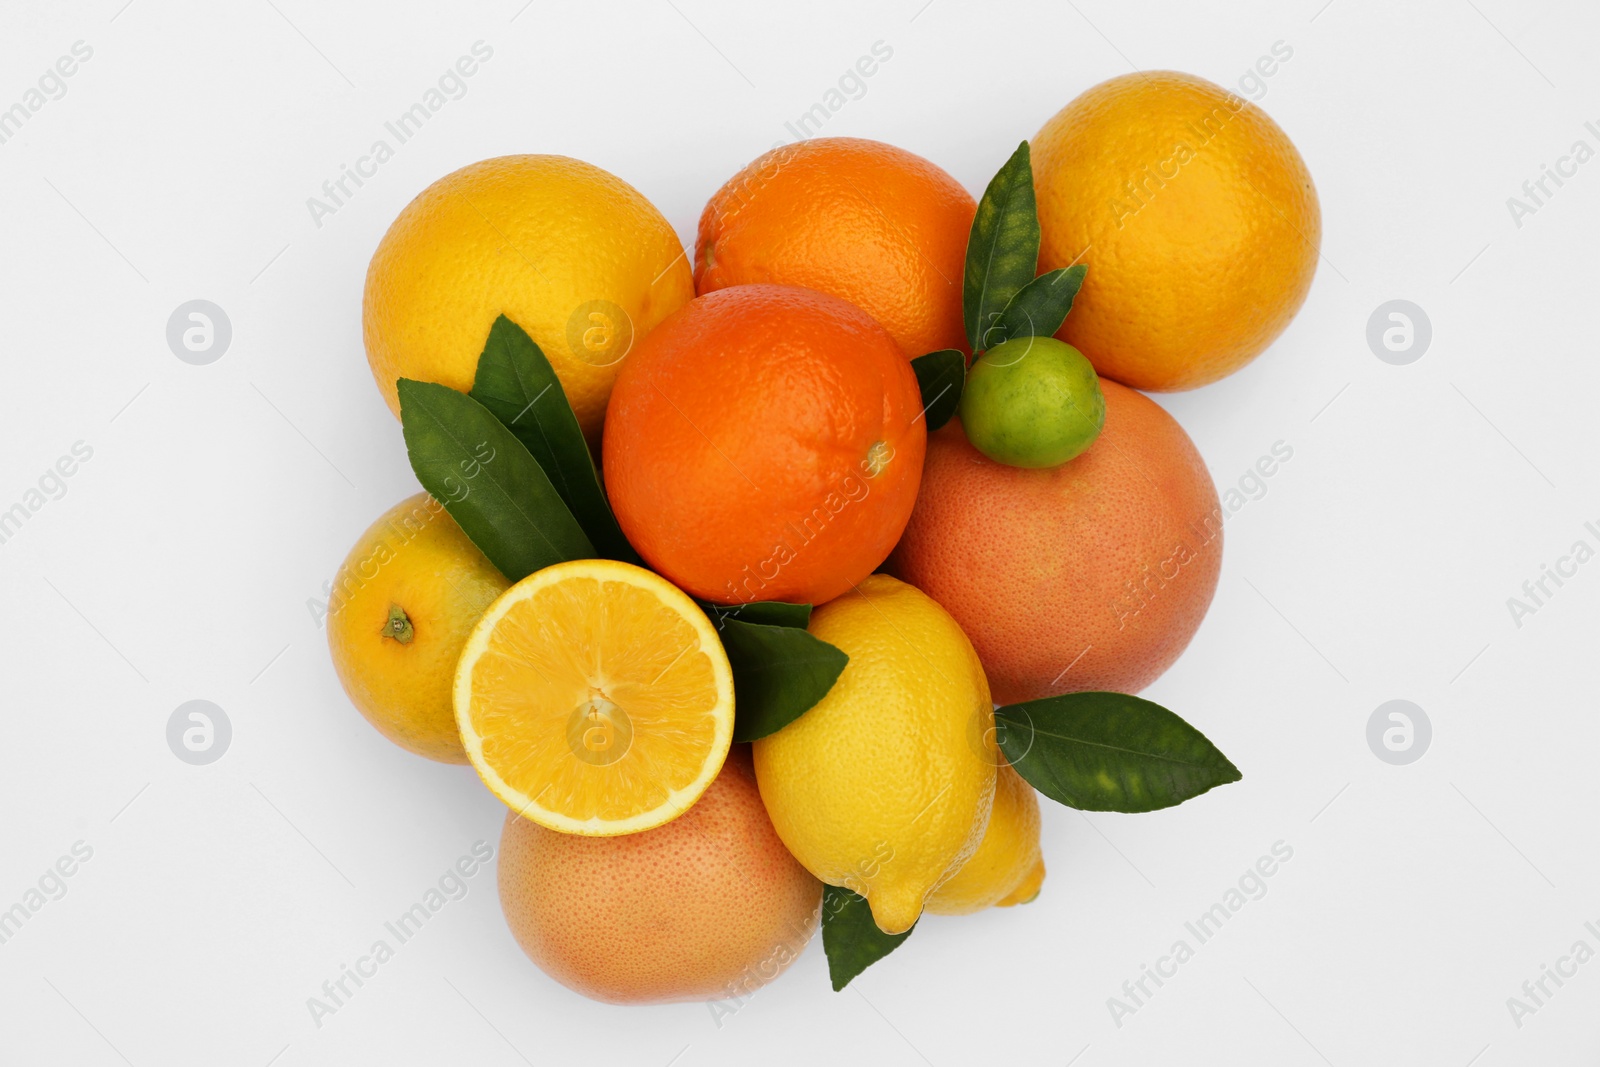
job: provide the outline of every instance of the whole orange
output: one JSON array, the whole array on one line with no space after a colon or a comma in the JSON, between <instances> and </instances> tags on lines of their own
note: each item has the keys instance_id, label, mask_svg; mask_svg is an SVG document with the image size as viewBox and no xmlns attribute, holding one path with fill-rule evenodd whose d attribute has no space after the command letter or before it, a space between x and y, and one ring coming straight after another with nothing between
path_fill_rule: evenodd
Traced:
<instances>
[{"instance_id":1,"label":"whole orange","mask_svg":"<svg viewBox=\"0 0 1600 1067\"><path fill-rule=\"evenodd\" d=\"M502 313L521 326L544 351L588 440L598 442L606 400L618 367L635 341L693 296L691 275L681 243L670 223L637 189L614 175L583 161L552 155L514 155L479 161L435 181L400 212L379 243L368 268L363 299L363 336L370 367L388 405L398 415L398 377L441 383L463 392L472 387L479 358L492 325Z\"/></svg>"},{"instance_id":2,"label":"whole orange","mask_svg":"<svg viewBox=\"0 0 1600 1067\"><path fill-rule=\"evenodd\" d=\"M1135 693L1156 679L1185 649L1212 600L1222 557L1222 516L1215 488L1200 455L1179 424L1152 400L1133 390L1102 379L1106 410L1102 434L1087 451L1056 469L1024 469L995 463L968 443L956 419L931 437L918 504L886 569L929 594L959 622L978 652L997 702L1010 703L1075 691L1106 690Z\"/></svg>"},{"instance_id":3,"label":"whole orange","mask_svg":"<svg viewBox=\"0 0 1600 1067\"><path fill-rule=\"evenodd\" d=\"M829 293L854 303L879 320L910 358L943 348L966 349L962 316L962 283L966 244L976 208L974 198L948 173L920 156L875 140L837 137L808 140L769 151L736 174L709 200L699 222L694 277L700 295L737 284L768 283L797 285Z\"/></svg>"},{"instance_id":4,"label":"whole orange","mask_svg":"<svg viewBox=\"0 0 1600 1067\"><path fill-rule=\"evenodd\" d=\"M859 308L821 292L785 286L749 285L697 297L646 337L622 367L607 408L603 455L605 481L620 527L651 567L693 595L727 604L768 599L821 604L851 588L884 560L900 535L916 498L927 440L920 393L912 368L885 329Z\"/></svg>"},{"instance_id":5,"label":"whole orange","mask_svg":"<svg viewBox=\"0 0 1600 1067\"><path fill-rule=\"evenodd\" d=\"M370 526L352 548L335 576L328 604L327 637L335 672L354 706L387 738L408 750L441 762L468 763L454 713L451 690L458 659L477 621L509 584L438 501L420 492L389 509Z\"/></svg>"},{"instance_id":6,"label":"whole orange","mask_svg":"<svg viewBox=\"0 0 1600 1067\"><path fill-rule=\"evenodd\" d=\"M1317 263L1322 224L1316 191L1302 158L1281 128L1260 108L1206 80L1172 71L1120 75L1091 88L1050 119L1030 143L1041 236L1040 272L1084 261L1090 270L1058 337L1082 350L1102 375L1143 390L1183 390L1218 380L1254 359L1283 331L1305 300Z\"/></svg>"},{"instance_id":7,"label":"whole orange","mask_svg":"<svg viewBox=\"0 0 1600 1067\"><path fill-rule=\"evenodd\" d=\"M503 912L516 940L537 965L562 984L592 999L623 1004L744 997L774 978L803 951L818 925L822 886L784 849L762 805L747 745L736 745L713 784L682 816L662 826L627 836L597 837L560 833L509 813L502 834L498 878Z\"/></svg>"}]
</instances>

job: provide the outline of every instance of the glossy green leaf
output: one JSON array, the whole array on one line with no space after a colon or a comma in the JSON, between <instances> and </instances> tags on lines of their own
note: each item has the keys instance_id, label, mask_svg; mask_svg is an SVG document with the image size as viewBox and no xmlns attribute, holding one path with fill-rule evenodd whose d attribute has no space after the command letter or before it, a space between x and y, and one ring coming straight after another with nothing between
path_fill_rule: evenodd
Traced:
<instances>
[{"instance_id":1,"label":"glossy green leaf","mask_svg":"<svg viewBox=\"0 0 1600 1067\"><path fill-rule=\"evenodd\" d=\"M778 731L811 708L826 695L849 662L846 653L798 627L751 622L724 616L716 620L734 675L736 715L734 741L751 741Z\"/></svg>"},{"instance_id":2,"label":"glossy green leaf","mask_svg":"<svg viewBox=\"0 0 1600 1067\"><path fill-rule=\"evenodd\" d=\"M845 888L825 884L821 917L821 928L832 988L836 993L867 968L893 951L914 931L915 926L898 935L885 934L875 923L867 899Z\"/></svg>"},{"instance_id":3,"label":"glossy green leaf","mask_svg":"<svg viewBox=\"0 0 1600 1067\"><path fill-rule=\"evenodd\" d=\"M571 559L592 558L596 552L539 464L519 439L481 403L447 386L401 378L398 383L403 432L411 465L423 487L445 506L471 540L511 582L546 566Z\"/></svg>"},{"instance_id":4,"label":"glossy green leaf","mask_svg":"<svg viewBox=\"0 0 1600 1067\"><path fill-rule=\"evenodd\" d=\"M966 366L966 355L957 349L944 349L918 357L911 361L921 392L927 431L932 432L942 427L957 410L965 378Z\"/></svg>"},{"instance_id":5,"label":"glossy green leaf","mask_svg":"<svg viewBox=\"0 0 1600 1067\"><path fill-rule=\"evenodd\" d=\"M508 427L533 456L601 556L640 565L641 561L621 532L605 496L591 453L560 381L540 348L521 327L502 314L493 324L478 363L471 395Z\"/></svg>"},{"instance_id":6,"label":"glossy green leaf","mask_svg":"<svg viewBox=\"0 0 1600 1067\"><path fill-rule=\"evenodd\" d=\"M1201 732L1161 705L1126 694L1087 691L1005 706L995 710L997 741L1011 765L1041 793L1067 806L1090 811L1144 812L1174 806L1218 786L1241 780L1242 774Z\"/></svg>"},{"instance_id":7,"label":"glossy green leaf","mask_svg":"<svg viewBox=\"0 0 1600 1067\"><path fill-rule=\"evenodd\" d=\"M1040 238L1028 142L1024 141L991 181L977 207L967 246L963 287L963 315L966 334L974 354L992 346L987 335L1013 297L1035 277Z\"/></svg>"},{"instance_id":8,"label":"glossy green leaf","mask_svg":"<svg viewBox=\"0 0 1600 1067\"><path fill-rule=\"evenodd\" d=\"M707 605L715 621L719 622L723 619L735 619L743 622L792 627L806 628L813 608L810 604L796 604L774 601L763 601L734 605Z\"/></svg>"},{"instance_id":9,"label":"glossy green leaf","mask_svg":"<svg viewBox=\"0 0 1600 1067\"><path fill-rule=\"evenodd\" d=\"M1069 313L1086 275L1087 264L1078 265L1048 272L1035 278L1018 291L1002 311L990 336L992 341L997 330L1003 335L1002 340L1024 337L1049 337L1056 333Z\"/></svg>"}]
</instances>

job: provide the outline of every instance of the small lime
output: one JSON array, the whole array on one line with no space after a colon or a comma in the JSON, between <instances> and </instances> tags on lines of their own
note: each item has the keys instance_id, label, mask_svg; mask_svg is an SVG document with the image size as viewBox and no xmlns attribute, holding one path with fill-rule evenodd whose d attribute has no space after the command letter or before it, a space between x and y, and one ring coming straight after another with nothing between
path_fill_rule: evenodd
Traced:
<instances>
[{"instance_id":1,"label":"small lime","mask_svg":"<svg viewBox=\"0 0 1600 1067\"><path fill-rule=\"evenodd\" d=\"M999 463L1026 468L1056 467L1085 451L1102 430L1106 406L1093 365L1076 348L1050 337L1028 337L1009 340L984 352L970 367L959 405L960 418L968 440L981 452Z\"/></svg>"}]
</instances>

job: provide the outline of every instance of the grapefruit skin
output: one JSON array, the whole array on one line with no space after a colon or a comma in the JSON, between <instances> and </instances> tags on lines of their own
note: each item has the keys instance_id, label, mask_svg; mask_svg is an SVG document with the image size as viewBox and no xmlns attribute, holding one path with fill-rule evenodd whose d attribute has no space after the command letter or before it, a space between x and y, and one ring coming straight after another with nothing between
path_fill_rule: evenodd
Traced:
<instances>
[{"instance_id":1,"label":"grapefruit skin","mask_svg":"<svg viewBox=\"0 0 1600 1067\"><path fill-rule=\"evenodd\" d=\"M934 597L961 624L979 653L997 703L1012 703L1070 692L1101 690L1135 693L1149 685L1178 658L1199 626L1215 592L1222 556L1222 510L1210 475L1187 433L1158 405L1139 392L1101 378L1106 410L1102 435L1086 452L1058 468L1035 470L1006 466L987 459L967 441L957 419L929 438L921 489L909 523L885 569Z\"/></svg>"},{"instance_id":2,"label":"grapefruit skin","mask_svg":"<svg viewBox=\"0 0 1600 1067\"><path fill-rule=\"evenodd\" d=\"M551 977L586 997L618 1005L743 997L775 978L802 952L818 926L822 887L782 845L760 799L748 745L735 745L713 785L681 817L654 829L618 837L589 837L553 831L509 813L502 832L498 879L502 908L511 931L528 956Z\"/></svg>"}]
</instances>

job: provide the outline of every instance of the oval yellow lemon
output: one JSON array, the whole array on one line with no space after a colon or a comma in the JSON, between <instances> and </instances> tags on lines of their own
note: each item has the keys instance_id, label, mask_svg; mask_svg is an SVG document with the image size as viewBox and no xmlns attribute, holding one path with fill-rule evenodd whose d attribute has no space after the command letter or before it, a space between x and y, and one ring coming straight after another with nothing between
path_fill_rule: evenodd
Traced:
<instances>
[{"instance_id":1,"label":"oval yellow lemon","mask_svg":"<svg viewBox=\"0 0 1600 1067\"><path fill-rule=\"evenodd\" d=\"M874 574L846 594L816 609L807 630L845 651L850 662L823 700L783 729L753 743L757 780L775 827L788 849L819 879L865 895L878 926L887 933L902 933L915 923L930 892L971 856L982 838L994 795L997 757L993 742L993 713L988 685L971 643L948 613L923 593L887 575Z\"/></svg>"}]
</instances>

